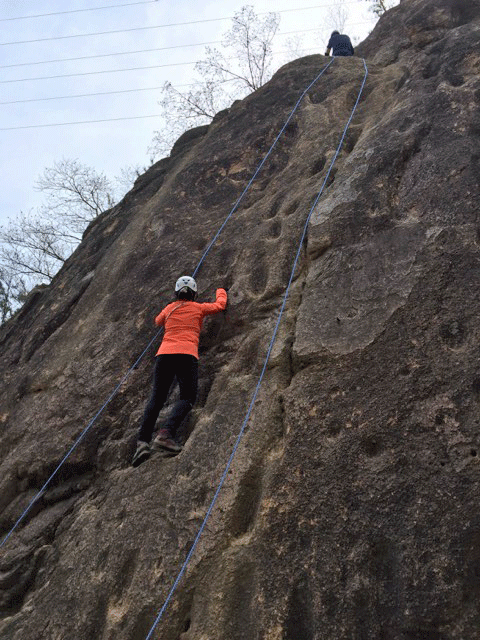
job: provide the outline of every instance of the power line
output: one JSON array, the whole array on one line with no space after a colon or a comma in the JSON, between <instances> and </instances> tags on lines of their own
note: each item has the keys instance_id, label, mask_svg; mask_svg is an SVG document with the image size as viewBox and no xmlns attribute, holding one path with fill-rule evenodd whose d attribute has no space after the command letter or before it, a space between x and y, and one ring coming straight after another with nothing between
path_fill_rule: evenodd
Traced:
<instances>
[{"instance_id":1,"label":"power line","mask_svg":"<svg viewBox=\"0 0 480 640\"><path fill-rule=\"evenodd\" d=\"M200 61L195 61L176 63L172 63L160 65L153 65L127 68L108 70L102 70L69 74L59 74L50 76L46 76L12 79L0 81L0 84L9 84L21 82L56 79L63 78L76 77L112 73L126 72L135 70L142 70L180 66L185 66L195 64ZM287 32L280 35L291 35L297 33L304 33L314 31L318 31L318 29L311 29L307 30L303 30ZM350 23L351 26L370 24L370 21L361 21L363 22ZM109 54L113 56L117 54Z\"/></svg>"},{"instance_id":2,"label":"power line","mask_svg":"<svg viewBox=\"0 0 480 640\"><path fill-rule=\"evenodd\" d=\"M1 18L0 22L20 20L60 15L69 14L107 9L126 7L130 6L155 3L158 0L143 0L141 1L133 2L122 4L113 5L79 9L55 12L40 14L34 14L25 16L21 16L8 18Z\"/></svg>"},{"instance_id":3,"label":"power line","mask_svg":"<svg viewBox=\"0 0 480 640\"><path fill-rule=\"evenodd\" d=\"M126 29L88 33L84 34L74 34L63 36L59 36L44 38L29 40L5 42L0 43L0 46L21 44L25 44L41 42L59 40L102 35L115 34L146 30L150 30L178 26L184 26L212 22L217 22L231 19L231 17L225 17L223 18L210 19L186 22L174 23L159 25L139 27Z\"/></svg>"},{"instance_id":4,"label":"power line","mask_svg":"<svg viewBox=\"0 0 480 640\"><path fill-rule=\"evenodd\" d=\"M107 122L130 120L153 118L157 118L162 117L161 114L151 114L153 115L123 117L115 118L81 121L58 123L35 125L27 125L12 127L0 128L0 131L7 131L25 129L31 129L51 127L62 126L66 126L84 124L102 123Z\"/></svg>"},{"instance_id":5,"label":"power line","mask_svg":"<svg viewBox=\"0 0 480 640\"><path fill-rule=\"evenodd\" d=\"M0 69L13 68L25 66L31 66L62 62L68 62L94 59L118 56L121 55L130 55L142 53L149 53L168 50L190 48L215 44L222 44L221 40L207 42L176 45L165 47L147 49L130 51L124 51L105 54L98 54L85 56L38 61L30 62L18 63L7 65L0 65ZM283 36L314 31L318 31L318 27L313 29L291 31L277 34L277 36Z\"/></svg>"},{"instance_id":6,"label":"power line","mask_svg":"<svg viewBox=\"0 0 480 640\"><path fill-rule=\"evenodd\" d=\"M153 87L130 89L100 92L59 96L55 96L39 98L26 99L0 102L0 105L4 105L24 103L57 100L70 99L86 97L93 97L105 95L110 95L135 92L159 90L163 89L163 86L156 86L158 87ZM178 89L183 87L192 86L190 83L185 85L178 85Z\"/></svg>"},{"instance_id":7,"label":"power line","mask_svg":"<svg viewBox=\"0 0 480 640\"><path fill-rule=\"evenodd\" d=\"M155 87L132 89L120 90L82 94L78 94L67 96L57 96L4 102L0 102L1 105L15 104L29 102L55 100L85 97L92 97L106 95L112 95L145 91L162 90L163 86L159 87ZM153 115L151 116L140 116L129 118L117 118L87 121L82 121L63 123L56 123L36 125L30 125L11 127L0 128L0 131L6 131L22 129L40 128L83 124L88 124L100 122L106 122L130 119L139 119L143 118L160 117ZM194 86L192 83L176 85L176 89ZM306 53L316 49L303 49L301 53Z\"/></svg>"},{"instance_id":8,"label":"power line","mask_svg":"<svg viewBox=\"0 0 480 640\"><path fill-rule=\"evenodd\" d=\"M222 41L209 41L211 42L196 43L181 45L177 45L165 47L139 50L118 52L105 54L100 54L85 56L70 58L55 59L49 60L31 62L19 63L8 65L0 65L0 69L11 68L23 66L30 66L62 62L68 62L117 56L144 53L148 53L175 49L190 48L200 46L204 46L212 44L220 44Z\"/></svg>"},{"instance_id":9,"label":"power line","mask_svg":"<svg viewBox=\"0 0 480 640\"><path fill-rule=\"evenodd\" d=\"M0 43L0 46L35 43L49 41L103 35L123 33L145 30L149 30L179 26L183 26L231 20L233 16L216 18L165 24L117 30L87 33L83 34L74 34L29 40L5 42ZM276 13L296 12L335 6L331 4L318 5L277 11ZM359 0L348 0L343 4L357 4ZM265 11L257 15L266 15Z\"/></svg>"},{"instance_id":10,"label":"power line","mask_svg":"<svg viewBox=\"0 0 480 640\"><path fill-rule=\"evenodd\" d=\"M121 55L130 55L142 53L148 53L167 50L189 48L201 46L205 46L215 44L221 44L222 41L217 40L200 43L196 43L148 49L140 50L118 52L106 54L100 54L85 56L71 58L55 59L43 61L39 61L22 63L18 63L10 65L0 65L0 69L20 67L21 66L33 66L42 64L46 64L62 62L68 62L109 57L113 57ZM298 30L281 33L277 36L284 36L288 35L318 31L318 28L312 29ZM22 81L20 80L12 80L9 82Z\"/></svg>"},{"instance_id":11,"label":"power line","mask_svg":"<svg viewBox=\"0 0 480 640\"><path fill-rule=\"evenodd\" d=\"M119 8L136 5L155 3L158 0L144 0L142 1L133 2L122 4L96 7L55 12L40 14L36 14L7 18L1 18L0 22L7 21L11 21L36 18L77 13L84 12L95 11L105 9ZM329 7L336 6L335 4L329 3L331 4L319 5L321 7ZM276 13L291 11L295 11L296 9L279 11ZM357 2L351 1L347 2L343 4L354 4Z\"/></svg>"},{"instance_id":12,"label":"power line","mask_svg":"<svg viewBox=\"0 0 480 640\"><path fill-rule=\"evenodd\" d=\"M158 65L154 65L135 67L118 69L94 71L85 72L70 74L62 74L47 76L6 80L0 81L0 84L6 84L19 82L32 81L55 79L64 78L85 76L112 73L126 72L135 70L143 70L170 67L185 66L195 64L199 61L190 61L192 62L173 63Z\"/></svg>"},{"instance_id":13,"label":"power line","mask_svg":"<svg viewBox=\"0 0 480 640\"><path fill-rule=\"evenodd\" d=\"M67 95L61 96L53 96L38 98L24 99L0 102L0 105L20 104L24 103L46 101L54 100L73 99L87 97L93 97L126 93L147 91L162 90L164 85L161 86L140 88L109 91ZM184 84L176 85L176 88L184 88L194 86L195 83ZM305 54L311 51L317 51L317 48L302 49L301 54Z\"/></svg>"}]
</instances>

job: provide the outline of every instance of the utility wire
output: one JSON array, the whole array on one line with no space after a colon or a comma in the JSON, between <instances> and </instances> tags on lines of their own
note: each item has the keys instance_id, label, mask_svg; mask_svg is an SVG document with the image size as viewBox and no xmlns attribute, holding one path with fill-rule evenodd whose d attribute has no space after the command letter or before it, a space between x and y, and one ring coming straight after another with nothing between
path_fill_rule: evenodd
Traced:
<instances>
[{"instance_id":1,"label":"utility wire","mask_svg":"<svg viewBox=\"0 0 480 640\"><path fill-rule=\"evenodd\" d=\"M0 84L7 84L20 82L44 80L63 78L78 77L111 73L115 73L133 71L170 67L185 66L197 64L198 61L191 61L189 62L173 63L157 65L153 65L136 67L117 69L93 71L68 74L60 74L48 76L14 79L0 81Z\"/></svg>"},{"instance_id":2,"label":"utility wire","mask_svg":"<svg viewBox=\"0 0 480 640\"><path fill-rule=\"evenodd\" d=\"M194 65L200 61L194 61L163 64L117 69L82 72L67 74L59 74L48 76L42 76L4 80L0 80L0 84L9 84L21 82L44 80L63 78L77 77L113 73L126 72L136 70L141 70L172 67ZM237 58L231 57L224 59L227 61L235 60ZM274 56L280 53L285 53L285 51L274 52Z\"/></svg>"},{"instance_id":3,"label":"utility wire","mask_svg":"<svg viewBox=\"0 0 480 640\"><path fill-rule=\"evenodd\" d=\"M187 22L171 23L166 24L140 27L125 29L79 34L72 34L64 36L58 36L52 37L18 41L2 42L1 41L0 46L35 43L39 42L52 41L93 36L115 34L132 32L150 30L180 26L192 25L213 22L225 21L231 19L230 17L226 17L222 18L200 20Z\"/></svg>"},{"instance_id":4,"label":"utility wire","mask_svg":"<svg viewBox=\"0 0 480 640\"><path fill-rule=\"evenodd\" d=\"M30 15L6 18L1 18L0 22L20 20L54 16L84 12L95 11L105 9L109 9L133 6L135 5L150 4L157 2L157 0L144 0L140 1L121 4L113 5L79 9L62 11L40 14L34 14Z\"/></svg>"},{"instance_id":5,"label":"utility wire","mask_svg":"<svg viewBox=\"0 0 480 640\"><path fill-rule=\"evenodd\" d=\"M55 100L72 99L88 97L94 97L110 95L148 91L162 90L165 85L160 86L139 88L132 89L114 90L110 91L68 95L58 96L53 96L37 98L24 99L8 101L0 101L0 105L21 104L25 103L46 101ZM195 86L195 83L187 83L185 84L175 85L176 90L177 89L185 88ZM317 48L311 48L309 49L303 49L300 53L305 54L311 51L317 51ZM63 123L59 123L60 126Z\"/></svg>"},{"instance_id":6,"label":"utility wire","mask_svg":"<svg viewBox=\"0 0 480 640\"><path fill-rule=\"evenodd\" d=\"M50 76L46 76L23 78L12 79L0 81L0 84L10 84L20 82L43 80L94 75L109 73L115 73L127 71L140 70L181 66L197 64L200 60L187 62L175 63L127 68L108 70L102 70L69 74L59 74ZM279 35L290 35L298 33L304 33L314 31L318 31L318 29L311 29L307 30L302 30L286 32ZM369 20L364 22L351 23L350 26L370 24ZM105 54L91 57L100 57L113 56L122 54ZM84 58L65 59L64 61L75 60L79 60ZM143 53L142 50L137 52L125 52L128 53ZM55 60L54 62L60 62L64 60ZM228 58L225 60L231 60L236 58ZM214 44L214 42L203 44ZM188 46L197 46L195 45L185 45ZM281 52L275 52L276 55ZM41 63L32 63L36 65ZM317 49L308 49L311 50L319 50ZM152 51L158 50L154 48Z\"/></svg>"},{"instance_id":7,"label":"utility wire","mask_svg":"<svg viewBox=\"0 0 480 640\"><path fill-rule=\"evenodd\" d=\"M191 21L148 26L117 30L97 32L93 32L81 34L72 34L64 36L58 36L43 38L28 40L1 42L0 46L24 44L67 39L113 34L124 33L174 27L217 22L230 20L235 16L226 16L228 17L215 18ZM321 5L276 11L275 13L297 12L322 8L335 5ZM351 0L344 4L358 4ZM267 15L268 12L263 12L256 15Z\"/></svg>"},{"instance_id":8,"label":"utility wire","mask_svg":"<svg viewBox=\"0 0 480 640\"><path fill-rule=\"evenodd\" d=\"M0 102L0 105L4 105L35 102L55 100L72 99L86 97L93 97L100 96L147 91L162 90L164 85L161 86L142 88L118 90L102 92L79 94L60 96L55 96L39 98L35 98ZM191 86L194 84L185 84L183 85L177 85L176 89Z\"/></svg>"},{"instance_id":9,"label":"utility wire","mask_svg":"<svg viewBox=\"0 0 480 640\"><path fill-rule=\"evenodd\" d=\"M4 65L0 65L0 69L13 68L25 66L31 66L63 62L68 62L94 59L124 55L130 55L144 53L149 53L176 49L191 48L199 46L205 46L215 44L222 44L221 40L187 44L186 44L157 48L129 51L124 51L104 54L100 54L76 57L19 63ZM277 37L308 32L319 31L318 27L313 29L309 29L290 31L282 33L278 33Z\"/></svg>"},{"instance_id":10,"label":"utility wire","mask_svg":"<svg viewBox=\"0 0 480 640\"><path fill-rule=\"evenodd\" d=\"M142 53L149 53L177 49L189 48L214 44L220 44L222 41L209 41L211 42L196 43L181 45L177 45L165 47L130 51L116 52L112 53L83 56L71 58L65 58L39 61L19 63L4 65L0 65L0 69L20 67L23 66L30 66L54 63L87 60L124 55L130 55Z\"/></svg>"},{"instance_id":11,"label":"utility wire","mask_svg":"<svg viewBox=\"0 0 480 640\"><path fill-rule=\"evenodd\" d=\"M0 105L5 105L53 100L72 99L86 97L94 97L146 91L162 90L165 85L161 86L142 88L119 90L110 91L68 95L64 96L56 96L8 101L0 102ZM16 127L0 128L0 131L13 130L23 128L33 128L50 126L62 126L72 124L87 124L101 121L81 121L83 122L57 123L37 125L32 125L21 127ZM195 86L195 83L189 83L174 86L177 89ZM311 51L316 51L316 48L302 50L302 54ZM138 118L147 117L147 118L156 116L138 116ZM100 122L107 122L111 119L105 119ZM114 118L114 121L125 118Z\"/></svg>"},{"instance_id":12,"label":"utility wire","mask_svg":"<svg viewBox=\"0 0 480 640\"><path fill-rule=\"evenodd\" d=\"M28 19L59 15L71 14L76 13L94 11L105 9L119 8L136 5L147 4L153 4L158 0L144 0L142 1L134 2L123 4L104 6L64 11L41 14L35 14L24 16L5 18L1 18L0 22L7 21L11 21ZM320 5L314 8L327 7L332 7L336 6L335 2L330 4ZM359 0L353 0L342 3L345 4L357 4ZM277 11L277 13L290 11L294 11L297 9L288 9L290 10Z\"/></svg>"},{"instance_id":13,"label":"utility wire","mask_svg":"<svg viewBox=\"0 0 480 640\"><path fill-rule=\"evenodd\" d=\"M127 120L131 120L153 118L158 118L162 117L162 114L151 114L153 115L123 117L93 120L57 123L34 125L28 125L18 126L12 127L0 128L0 131L7 131L27 129L47 128L48 127L64 126L86 124L90 124L107 122L111 122Z\"/></svg>"}]
</instances>

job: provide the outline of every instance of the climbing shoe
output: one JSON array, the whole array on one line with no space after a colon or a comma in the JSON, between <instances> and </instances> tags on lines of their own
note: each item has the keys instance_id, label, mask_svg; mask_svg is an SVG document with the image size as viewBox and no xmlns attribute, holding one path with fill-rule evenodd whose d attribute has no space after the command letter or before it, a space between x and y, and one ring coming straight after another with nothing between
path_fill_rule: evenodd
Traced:
<instances>
[{"instance_id":1,"label":"climbing shoe","mask_svg":"<svg viewBox=\"0 0 480 640\"><path fill-rule=\"evenodd\" d=\"M142 441L138 441L137 448L132 460L132 467L137 467L138 466L149 458L151 453L150 445L146 442Z\"/></svg>"},{"instance_id":2,"label":"climbing shoe","mask_svg":"<svg viewBox=\"0 0 480 640\"><path fill-rule=\"evenodd\" d=\"M166 451L172 454L176 455L182 450L182 446L180 445L173 439L168 430L162 428L158 433L152 444L152 448L158 451Z\"/></svg>"}]
</instances>

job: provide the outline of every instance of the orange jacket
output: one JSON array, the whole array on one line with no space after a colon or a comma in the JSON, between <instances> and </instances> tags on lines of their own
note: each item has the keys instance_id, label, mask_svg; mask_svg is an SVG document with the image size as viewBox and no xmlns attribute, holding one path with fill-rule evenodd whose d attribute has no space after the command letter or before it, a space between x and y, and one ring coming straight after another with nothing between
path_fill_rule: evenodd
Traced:
<instances>
[{"instance_id":1,"label":"orange jacket","mask_svg":"<svg viewBox=\"0 0 480 640\"><path fill-rule=\"evenodd\" d=\"M202 303L178 300L167 305L155 319L155 325L164 326L165 334L156 355L167 354L187 354L192 355L198 359L198 345L203 319L206 315L218 313L226 308L227 300L227 292L222 288L216 290L216 301L212 303Z\"/></svg>"}]
</instances>

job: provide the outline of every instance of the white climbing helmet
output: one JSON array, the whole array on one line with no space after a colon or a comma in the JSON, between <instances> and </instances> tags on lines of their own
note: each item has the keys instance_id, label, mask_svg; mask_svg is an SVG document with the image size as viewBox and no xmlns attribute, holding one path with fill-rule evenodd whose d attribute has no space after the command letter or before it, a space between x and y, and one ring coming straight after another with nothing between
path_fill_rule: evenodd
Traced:
<instances>
[{"instance_id":1,"label":"white climbing helmet","mask_svg":"<svg viewBox=\"0 0 480 640\"><path fill-rule=\"evenodd\" d=\"M197 294L197 285L195 281L192 277L188 276L181 276L177 281L175 287L175 292L178 294L182 289L186 288L190 289L193 293Z\"/></svg>"}]
</instances>

